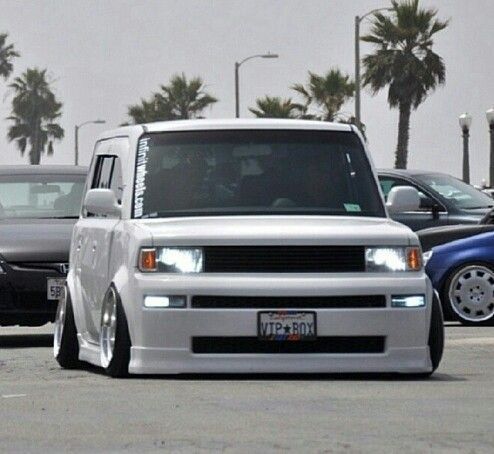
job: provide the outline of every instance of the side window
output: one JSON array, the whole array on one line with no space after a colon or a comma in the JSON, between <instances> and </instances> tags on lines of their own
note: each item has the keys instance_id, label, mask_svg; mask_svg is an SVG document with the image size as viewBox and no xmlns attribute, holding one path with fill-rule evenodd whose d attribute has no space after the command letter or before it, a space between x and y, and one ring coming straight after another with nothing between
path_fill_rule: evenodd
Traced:
<instances>
[{"instance_id":1,"label":"side window","mask_svg":"<svg viewBox=\"0 0 494 454\"><path fill-rule=\"evenodd\" d=\"M379 176L379 182L386 201L388 197L389 193L393 187L398 186L410 186L410 184L405 180L404 180L397 178L385 176L381 176L380 178Z\"/></svg>"},{"instance_id":2,"label":"side window","mask_svg":"<svg viewBox=\"0 0 494 454\"><path fill-rule=\"evenodd\" d=\"M120 204L122 203L123 187L121 162L119 157L114 157L113 168L111 178L110 187L114 192L118 202Z\"/></svg>"},{"instance_id":3,"label":"side window","mask_svg":"<svg viewBox=\"0 0 494 454\"><path fill-rule=\"evenodd\" d=\"M93 189L98 188L103 189L110 188L113 169L115 157L111 156L98 156L96 164L95 172L91 188Z\"/></svg>"},{"instance_id":4,"label":"side window","mask_svg":"<svg viewBox=\"0 0 494 454\"><path fill-rule=\"evenodd\" d=\"M120 160L117 156L103 155L98 155L96 161L94 174L91 185L91 189L109 189L113 190L119 204L121 203L122 193L122 172ZM95 217L94 213L83 213L89 217Z\"/></svg>"},{"instance_id":5,"label":"side window","mask_svg":"<svg viewBox=\"0 0 494 454\"><path fill-rule=\"evenodd\" d=\"M424 211L428 212L432 211L434 206L439 206L441 211L445 211L440 204L429 196L425 194L418 188L407 181L399 178L384 176L379 177L379 182L386 201L388 196L388 195L392 188L398 186L409 186L413 187L418 190L420 199L419 211Z\"/></svg>"}]
</instances>

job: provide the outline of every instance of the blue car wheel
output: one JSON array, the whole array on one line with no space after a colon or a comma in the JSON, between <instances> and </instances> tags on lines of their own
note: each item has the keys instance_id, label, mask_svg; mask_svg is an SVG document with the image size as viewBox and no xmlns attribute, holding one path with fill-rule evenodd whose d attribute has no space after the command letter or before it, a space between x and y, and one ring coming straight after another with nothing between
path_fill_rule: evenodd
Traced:
<instances>
[{"instance_id":1,"label":"blue car wheel","mask_svg":"<svg viewBox=\"0 0 494 454\"><path fill-rule=\"evenodd\" d=\"M445 300L450 302L450 307L457 316L461 323L470 325L490 322L494 320L494 271L489 265L478 263L472 263L461 266L451 273L446 283L445 290Z\"/></svg>"}]
</instances>

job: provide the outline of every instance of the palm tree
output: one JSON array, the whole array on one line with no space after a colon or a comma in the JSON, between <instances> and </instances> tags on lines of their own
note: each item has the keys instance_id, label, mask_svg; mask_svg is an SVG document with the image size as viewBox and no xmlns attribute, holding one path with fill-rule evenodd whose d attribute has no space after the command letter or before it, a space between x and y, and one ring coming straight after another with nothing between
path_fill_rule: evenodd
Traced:
<instances>
[{"instance_id":1,"label":"palm tree","mask_svg":"<svg viewBox=\"0 0 494 454\"><path fill-rule=\"evenodd\" d=\"M142 98L140 104L133 105L128 107L128 114L132 119L135 124L136 124L175 119L172 114L170 106L167 104L160 101L162 100L155 95L148 101Z\"/></svg>"},{"instance_id":2,"label":"palm tree","mask_svg":"<svg viewBox=\"0 0 494 454\"><path fill-rule=\"evenodd\" d=\"M8 35L7 33L2 33L0 36L0 76L4 78L5 80L9 77L13 70L12 60L20 55L14 48L14 44L8 44L6 43Z\"/></svg>"},{"instance_id":3,"label":"palm tree","mask_svg":"<svg viewBox=\"0 0 494 454\"><path fill-rule=\"evenodd\" d=\"M388 102L391 108L399 108L398 137L395 162L395 168L406 168L408 159L409 130L411 110L416 109L437 86L445 83L445 66L441 57L432 51L434 35L447 27L448 21L436 20L437 10L419 8L419 0L406 0L400 1L392 0L392 17L375 12L370 35L362 37L362 40L374 44L377 48L375 52L364 57L363 62L365 70L363 77L363 86L369 86L374 94L388 86Z\"/></svg>"},{"instance_id":4,"label":"palm tree","mask_svg":"<svg viewBox=\"0 0 494 454\"><path fill-rule=\"evenodd\" d=\"M47 78L46 71L33 68L25 71L20 77L16 77L10 87L14 91L11 116L6 119L13 122L8 131L8 141L15 141L18 148L23 156L29 144L29 159L31 164L39 164L43 153L53 155L53 141L64 138L64 130L56 121L61 115L62 103L58 102Z\"/></svg>"},{"instance_id":5,"label":"palm tree","mask_svg":"<svg viewBox=\"0 0 494 454\"><path fill-rule=\"evenodd\" d=\"M304 98L306 110L311 106L317 108L317 113L305 116L326 121L334 121L343 104L354 96L355 85L348 75L344 74L337 68L333 68L324 75L318 75L309 71L309 80L307 86L300 84L294 84L291 88L300 94Z\"/></svg>"},{"instance_id":6,"label":"palm tree","mask_svg":"<svg viewBox=\"0 0 494 454\"><path fill-rule=\"evenodd\" d=\"M265 97L256 99L256 108L248 108L257 118L300 118L304 111L304 106L292 102L291 98L283 99L279 97L273 97L266 95Z\"/></svg>"},{"instance_id":7,"label":"palm tree","mask_svg":"<svg viewBox=\"0 0 494 454\"><path fill-rule=\"evenodd\" d=\"M153 93L149 101L141 100L140 104L129 106L128 113L134 123L143 123L156 121L200 118L204 110L208 107L217 102L217 99L205 91L205 86L203 80L199 77L195 77L189 80L183 72L182 74L172 76L168 85L161 85L159 92Z\"/></svg>"}]
</instances>

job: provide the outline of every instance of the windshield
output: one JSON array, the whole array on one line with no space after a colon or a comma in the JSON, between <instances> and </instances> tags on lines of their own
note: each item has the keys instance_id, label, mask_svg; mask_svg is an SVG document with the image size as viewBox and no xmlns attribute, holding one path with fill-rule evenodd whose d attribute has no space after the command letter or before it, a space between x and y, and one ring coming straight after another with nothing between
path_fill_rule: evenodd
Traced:
<instances>
[{"instance_id":1,"label":"windshield","mask_svg":"<svg viewBox=\"0 0 494 454\"><path fill-rule=\"evenodd\" d=\"M359 139L355 134L346 132L287 130L240 130L160 133L143 136L139 142L137 157L134 204L134 218L207 215L262 214L317 214L363 216L385 216L380 196L369 164Z\"/></svg>"},{"instance_id":2,"label":"windshield","mask_svg":"<svg viewBox=\"0 0 494 454\"><path fill-rule=\"evenodd\" d=\"M67 174L63 175L53 174L19 174L17 175L6 175L0 176L0 219L11 218L78 218L85 181L85 174Z\"/></svg>"},{"instance_id":3,"label":"windshield","mask_svg":"<svg viewBox=\"0 0 494 454\"><path fill-rule=\"evenodd\" d=\"M471 186L451 176L442 174L436 175L420 175L415 178L427 185L432 191L440 195L451 203L456 207L460 209L476 209L494 207L494 202L492 198Z\"/></svg>"}]
</instances>

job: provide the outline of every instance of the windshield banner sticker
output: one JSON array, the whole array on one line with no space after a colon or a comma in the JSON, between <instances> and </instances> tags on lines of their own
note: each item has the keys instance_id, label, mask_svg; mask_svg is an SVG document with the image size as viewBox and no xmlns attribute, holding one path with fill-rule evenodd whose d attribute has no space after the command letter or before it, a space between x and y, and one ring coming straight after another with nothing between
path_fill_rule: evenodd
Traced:
<instances>
[{"instance_id":1,"label":"windshield banner sticker","mask_svg":"<svg viewBox=\"0 0 494 454\"><path fill-rule=\"evenodd\" d=\"M134 194L134 218L141 218L143 214L144 194L146 189L145 180L147 172L147 166L150 138L144 138L139 141L139 144L137 157L136 172Z\"/></svg>"}]
</instances>

